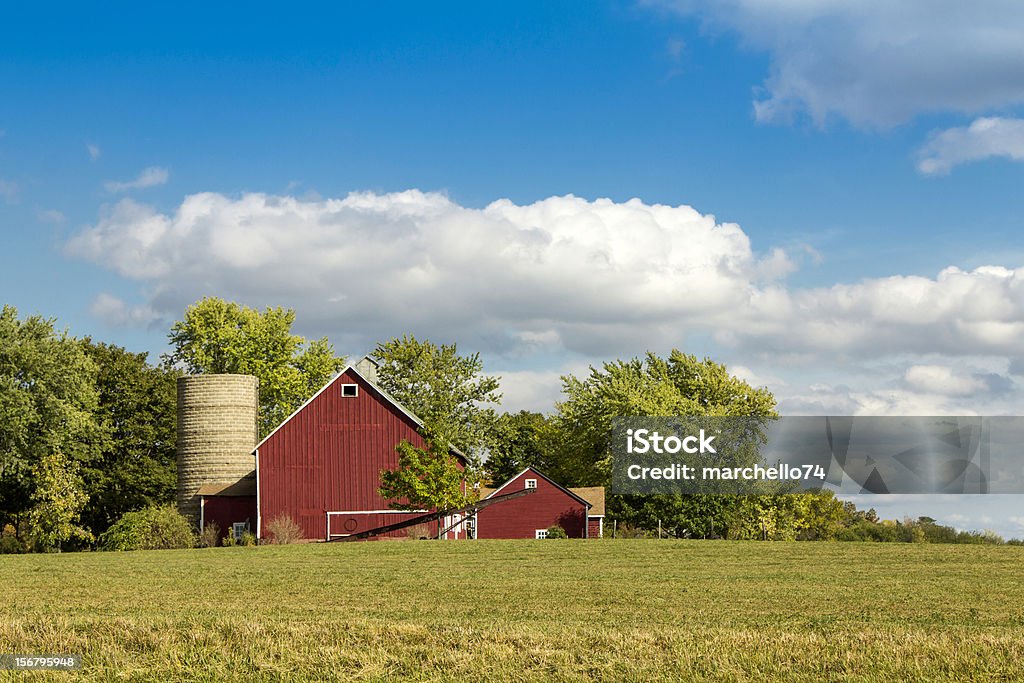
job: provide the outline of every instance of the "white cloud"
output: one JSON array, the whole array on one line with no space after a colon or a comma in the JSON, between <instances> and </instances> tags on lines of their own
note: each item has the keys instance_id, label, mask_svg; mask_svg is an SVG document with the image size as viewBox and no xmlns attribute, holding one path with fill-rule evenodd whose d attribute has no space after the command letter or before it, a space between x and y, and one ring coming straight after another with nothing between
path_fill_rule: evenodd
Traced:
<instances>
[{"instance_id":1,"label":"white cloud","mask_svg":"<svg viewBox=\"0 0 1024 683\"><path fill-rule=\"evenodd\" d=\"M558 196L522 207L501 199L482 209L465 208L438 194L411 191L392 194L353 193L343 199L309 200L253 194L233 198L211 193L188 196L172 215L128 199L120 202L93 227L78 234L67 246L68 252L154 286L153 307L177 316L184 305L205 294L219 294L255 304L276 303L300 307L303 324L365 344L390 334L416 330L442 338L472 339L472 345L500 351L553 344L584 353L620 348L624 339L637 346L658 340L681 340L683 322L714 316L749 299L748 290L786 270L783 256L773 251L763 260L753 252L746 234L735 224L720 224L690 208Z\"/></svg>"},{"instance_id":2,"label":"white cloud","mask_svg":"<svg viewBox=\"0 0 1024 683\"><path fill-rule=\"evenodd\" d=\"M0 197L8 204L13 204L17 202L20 189L18 185L12 181L8 181L0 177Z\"/></svg>"},{"instance_id":3,"label":"white cloud","mask_svg":"<svg viewBox=\"0 0 1024 683\"><path fill-rule=\"evenodd\" d=\"M1024 119L1012 118L989 117L976 119L969 126L950 128L933 135L919 152L918 170L925 175L944 175L949 173L953 167L959 164L995 157L1002 157L1016 161L1024 161Z\"/></svg>"},{"instance_id":4,"label":"white cloud","mask_svg":"<svg viewBox=\"0 0 1024 683\"><path fill-rule=\"evenodd\" d=\"M936 365L914 365L906 370L904 377L905 382L911 389L922 392L950 396L970 396L990 389L990 385L985 376L956 372L951 367Z\"/></svg>"},{"instance_id":5,"label":"white cloud","mask_svg":"<svg viewBox=\"0 0 1024 683\"><path fill-rule=\"evenodd\" d=\"M949 111L971 114L1002 106L1024 103L1024 40L1024 4L1011 0L982 0L970 3L950 0L739 0L652 0L648 3L703 18L711 29L736 32L747 47L770 53L771 65L761 98L754 103L757 119L768 121L782 120L798 112L807 113L819 126L834 114L862 126L888 126L904 122L923 112Z\"/></svg>"},{"instance_id":6,"label":"white cloud","mask_svg":"<svg viewBox=\"0 0 1024 683\"><path fill-rule=\"evenodd\" d=\"M102 153L101 149L98 145L91 143L86 143L86 149L89 156L92 161L96 160L100 157Z\"/></svg>"},{"instance_id":7,"label":"white cloud","mask_svg":"<svg viewBox=\"0 0 1024 683\"><path fill-rule=\"evenodd\" d=\"M169 173L165 168L153 166L145 169L134 180L124 181L108 181L103 185L108 192L117 193L135 189L142 189L162 185L168 181Z\"/></svg>"},{"instance_id":8,"label":"white cloud","mask_svg":"<svg viewBox=\"0 0 1024 683\"><path fill-rule=\"evenodd\" d=\"M819 362L822 358L925 354L1024 357L1024 270L987 266L968 271L950 267L934 277L895 276L814 289L791 289L778 279L794 267L785 252L754 253L744 230L689 208L558 196L522 206L501 199L482 209L465 208L438 194L410 191L391 194L354 193L342 199L308 200L249 193L233 199L214 193L191 195L170 215L125 198L94 225L76 235L66 247L69 254L93 261L148 286L153 310L172 317L201 295L217 294L255 305L278 304L299 308L301 324L359 348L406 330L440 339L458 338L472 347L504 355L574 352L585 358L613 357L684 345L688 334L703 334L742 351Z\"/></svg>"},{"instance_id":9,"label":"white cloud","mask_svg":"<svg viewBox=\"0 0 1024 683\"><path fill-rule=\"evenodd\" d=\"M96 317L110 325L118 327L143 327L151 324L161 319L161 314L155 311L150 306L131 306L121 299L106 293L102 293L95 297L90 307L90 312Z\"/></svg>"}]
</instances>

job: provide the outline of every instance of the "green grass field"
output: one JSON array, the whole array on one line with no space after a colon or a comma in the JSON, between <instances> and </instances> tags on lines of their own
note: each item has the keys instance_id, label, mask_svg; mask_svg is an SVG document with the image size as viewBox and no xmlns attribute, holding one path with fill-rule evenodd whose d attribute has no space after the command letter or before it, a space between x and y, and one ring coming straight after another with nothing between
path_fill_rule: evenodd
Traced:
<instances>
[{"instance_id":1,"label":"green grass field","mask_svg":"<svg viewBox=\"0 0 1024 683\"><path fill-rule=\"evenodd\" d=\"M452 680L920 680L1024 680L1024 547L830 543L621 541L391 542L119 553L0 556L0 653L76 653L84 656L85 668L75 673L0 673L14 680Z\"/></svg>"}]
</instances>

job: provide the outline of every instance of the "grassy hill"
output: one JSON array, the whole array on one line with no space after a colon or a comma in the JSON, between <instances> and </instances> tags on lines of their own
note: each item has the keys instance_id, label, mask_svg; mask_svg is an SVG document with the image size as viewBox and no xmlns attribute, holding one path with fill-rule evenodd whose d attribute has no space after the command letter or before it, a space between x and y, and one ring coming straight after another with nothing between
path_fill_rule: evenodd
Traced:
<instances>
[{"instance_id":1,"label":"grassy hill","mask_svg":"<svg viewBox=\"0 0 1024 683\"><path fill-rule=\"evenodd\" d=\"M74 653L84 655L85 668L76 673L51 673L52 679L169 680L636 680L1024 680L1024 547L986 546L621 540L617 541L563 541L394 542L0 557L0 653ZM28 680L26 673L5 672L10 679Z\"/></svg>"}]
</instances>

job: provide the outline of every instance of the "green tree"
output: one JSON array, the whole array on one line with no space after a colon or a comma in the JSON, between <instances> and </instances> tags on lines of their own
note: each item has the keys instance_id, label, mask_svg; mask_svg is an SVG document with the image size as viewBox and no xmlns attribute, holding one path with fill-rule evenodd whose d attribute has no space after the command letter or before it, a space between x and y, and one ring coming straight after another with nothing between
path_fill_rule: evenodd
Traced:
<instances>
[{"instance_id":1,"label":"green tree","mask_svg":"<svg viewBox=\"0 0 1024 683\"><path fill-rule=\"evenodd\" d=\"M290 332L296 316L294 310L268 307L262 312L214 297L208 297L188 307L183 320L173 324L169 337L174 351L167 357L171 363L180 364L188 373L205 374L236 373L254 375L259 379L260 409L260 436L264 436L275 428L344 366L344 358L336 356L332 346L325 337L311 342Z\"/></svg>"},{"instance_id":2,"label":"green tree","mask_svg":"<svg viewBox=\"0 0 1024 683\"><path fill-rule=\"evenodd\" d=\"M552 464L552 475L562 483L578 486L609 485L611 472L610 442L613 418L617 416L735 416L776 417L774 396L767 390L756 388L729 374L726 367L709 359L701 360L674 349L666 360L650 352L642 359L604 363L601 369L593 368L584 380L569 375L562 378L565 400L557 404L553 422L559 433L558 453Z\"/></svg>"},{"instance_id":3,"label":"green tree","mask_svg":"<svg viewBox=\"0 0 1024 683\"><path fill-rule=\"evenodd\" d=\"M378 344L373 356L378 363L378 384L423 421L421 432L427 444L426 448L419 448L405 441L398 445L399 462L395 469L382 471L380 495L392 500L391 506L400 509L446 509L463 506L477 494L471 484L479 479L478 456L495 442L497 417L493 406L500 402L499 378L484 375L479 354L460 356L455 345L437 345L408 336ZM466 453L470 459L464 470L452 454L453 448Z\"/></svg>"},{"instance_id":4,"label":"green tree","mask_svg":"<svg viewBox=\"0 0 1024 683\"><path fill-rule=\"evenodd\" d=\"M506 481L528 467L534 467L543 471L547 470L545 455L551 440L552 429L546 417L542 414L523 410L516 413L505 413L498 416L495 443L490 449L484 466L486 475L492 484L496 485Z\"/></svg>"},{"instance_id":5,"label":"green tree","mask_svg":"<svg viewBox=\"0 0 1024 683\"><path fill-rule=\"evenodd\" d=\"M98 397L95 384L96 366L86 355L80 343L65 332L58 333L54 328L54 321L37 316L19 319L16 308L5 305L0 313L0 526L9 523L20 530L30 507L39 504L39 475L51 471L55 454L73 466L88 465L97 458L107 436L95 417ZM41 468L45 458L50 464Z\"/></svg>"},{"instance_id":6,"label":"green tree","mask_svg":"<svg viewBox=\"0 0 1024 683\"><path fill-rule=\"evenodd\" d=\"M176 380L180 373L168 367L154 367L147 364L147 353L132 353L120 347L84 339L81 344L98 369L96 384L98 392L97 418L107 436L100 456L83 471L90 499L83 513L83 520L95 534L100 534L127 512L174 501L176 485Z\"/></svg>"},{"instance_id":7,"label":"green tree","mask_svg":"<svg viewBox=\"0 0 1024 683\"><path fill-rule=\"evenodd\" d=\"M378 344L373 356L378 362L378 384L422 420L424 436L440 452L446 452L451 445L472 456L477 456L494 443L497 419L494 407L500 403L499 378L482 374L483 366L478 353L460 357L455 344L438 346L426 340L420 341L411 335Z\"/></svg>"},{"instance_id":8,"label":"green tree","mask_svg":"<svg viewBox=\"0 0 1024 683\"><path fill-rule=\"evenodd\" d=\"M403 440L396 448L400 461L395 469L382 471L380 493L385 499L391 499L391 508L405 510L428 509L444 510L462 507L472 500L475 492L466 485L465 475L454 456L428 448L418 448Z\"/></svg>"},{"instance_id":9,"label":"green tree","mask_svg":"<svg viewBox=\"0 0 1024 683\"><path fill-rule=\"evenodd\" d=\"M37 548L44 551L61 550L63 544L73 540L91 543L93 535L78 524L80 514L88 499L76 463L69 460L60 452L56 451L43 457L33 469L35 488L32 498L33 505L28 516L32 536Z\"/></svg>"},{"instance_id":10,"label":"green tree","mask_svg":"<svg viewBox=\"0 0 1024 683\"><path fill-rule=\"evenodd\" d=\"M650 352L642 359L604 363L601 368L591 368L587 378L562 377L565 400L556 405L557 412L552 421L556 434L548 468L550 475L565 486L606 486L610 483L612 459L610 444L613 417L622 416L739 416L768 418L776 416L774 396L766 389L756 388L729 374L725 365L673 350L666 360ZM610 514L634 526L651 529L661 521L662 527L677 535L704 536L725 536L736 523L734 508L741 505L737 496L700 494L688 496L670 495L612 496L609 501Z\"/></svg>"}]
</instances>

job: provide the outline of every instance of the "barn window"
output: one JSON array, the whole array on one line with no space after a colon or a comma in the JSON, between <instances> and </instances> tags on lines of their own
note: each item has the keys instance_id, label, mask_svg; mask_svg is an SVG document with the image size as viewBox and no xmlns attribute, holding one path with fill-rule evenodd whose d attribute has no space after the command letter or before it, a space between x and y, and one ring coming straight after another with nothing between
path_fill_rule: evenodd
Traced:
<instances>
[{"instance_id":1,"label":"barn window","mask_svg":"<svg viewBox=\"0 0 1024 683\"><path fill-rule=\"evenodd\" d=\"M535 539L546 539L548 534L548 529L539 529L535 531Z\"/></svg>"},{"instance_id":2,"label":"barn window","mask_svg":"<svg viewBox=\"0 0 1024 683\"><path fill-rule=\"evenodd\" d=\"M241 542L243 533L248 530L248 524L245 522L235 522L232 526L233 535L236 542Z\"/></svg>"},{"instance_id":3,"label":"barn window","mask_svg":"<svg viewBox=\"0 0 1024 683\"><path fill-rule=\"evenodd\" d=\"M358 384L341 384L341 393L342 397L358 397Z\"/></svg>"},{"instance_id":4,"label":"barn window","mask_svg":"<svg viewBox=\"0 0 1024 683\"><path fill-rule=\"evenodd\" d=\"M525 479L525 489L537 489L537 479Z\"/></svg>"}]
</instances>

